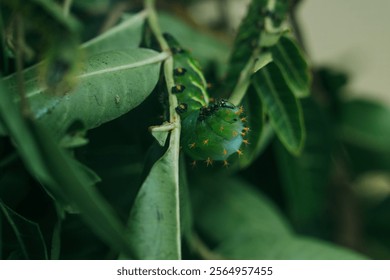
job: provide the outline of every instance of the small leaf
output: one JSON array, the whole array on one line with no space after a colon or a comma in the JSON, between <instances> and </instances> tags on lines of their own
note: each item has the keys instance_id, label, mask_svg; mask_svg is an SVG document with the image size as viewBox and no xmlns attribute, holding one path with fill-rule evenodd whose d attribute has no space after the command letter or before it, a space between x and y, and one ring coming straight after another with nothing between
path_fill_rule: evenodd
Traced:
<instances>
[{"instance_id":1,"label":"small leaf","mask_svg":"<svg viewBox=\"0 0 390 280\"><path fill-rule=\"evenodd\" d=\"M20 252L24 259L48 259L46 245L42 233L38 224L27 219L20 215L4 204L0 198L0 219L2 213L8 222L12 229L15 235L18 242Z\"/></svg>"},{"instance_id":2,"label":"small leaf","mask_svg":"<svg viewBox=\"0 0 390 280\"><path fill-rule=\"evenodd\" d=\"M307 97L310 93L311 77L308 64L302 52L293 40L286 36L282 36L276 45L271 48L271 51L273 60L280 70L285 80L292 91L297 98Z\"/></svg>"},{"instance_id":3,"label":"small leaf","mask_svg":"<svg viewBox=\"0 0 390 280\"><path fill-rule=\"evenodd\" d=\"M128 224L129 230L129 239L136 253L136 257L140 259L181 259L181 253L180 213L179 202L179 179L178 174L179 134L172 132L170 138L170 144L168 149L165 153L152 167L148 175L142 185L138 193L131 211Z\"/></svg>"},{"instance_id":4,"label":"small leaf","mask_svg":"<svg viewBox=\"0 0 390 280\"><path fill-rule=\"evenodd\" d=\"M293 154L295 155L299 154L304 145L305 135L305 131L302 111L300 102L294 95L288 86L278 68L274 63L270 63L255 73L252 79L253 85L260 97L264 106L265 110L269 117L272 125L278 137L286 148Z\"/></svg>"},{"instance_id":5,"label":"small leaf","mask_svg":"<svg viewBox=\"0 0 390 280\"><path fill-rule=\"evenodd\" d=\"M268 64L272 62L273 60L271 53L267 52L260 54L258 58L256 59L254 67L254 72L256 72L267 65Z\"/></svg>"}]
</instances>

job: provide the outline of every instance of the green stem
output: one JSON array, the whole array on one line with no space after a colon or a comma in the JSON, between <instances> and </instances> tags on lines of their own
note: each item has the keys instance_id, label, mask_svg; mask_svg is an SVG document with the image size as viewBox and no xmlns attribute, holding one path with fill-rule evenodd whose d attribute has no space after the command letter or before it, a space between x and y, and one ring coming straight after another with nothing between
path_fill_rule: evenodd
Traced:
<instances>
[{"instance_id":1,"label":"green stem","mask_svg":"<svg viewBox=\"0 0 390 280\"><path fill-rule=\"evenodd\" d=\"M69 14L70 10L73 0L64 0L63 11L65 17L67 17Z\"/></svg>"},{"instance_id":2,"label":"green stem","mask_svg":"<svg viewBox=\"0 0 390 280\"><path fill-rule=\"evenodd\" d=\"M239 79L236 86L235 87L232 94L229 99L230 102L237 106L240 104L245 95L250 84L251 75L253 74L255 64L255 60L252 56L242 71L241 71Z\"/></svg>"},{"instance_id":3,"label":"green stem","mask_svg":"<svg viewBox=\"0 0 390 280\"><path fill-rule=\"evenodd\" d=\"M219 254L214 252L208 248L208 247L199 236L195 233L193 233L191 237L191 245L194 250L198 253L203 260L222 260L226 259L225 257Z\"/></svg>"},{"instance_id":4,"label":"green stem","mask_svg":"<svg viewBox=\"0 0 390 280\"><path fill-rule=\"evenodd\" d=\"M156 38L159 43L162 50L162 51L166 52L170 52L170 49L168 44L164 38L160 29L158 22L157 14L155 10L154 5L155 0L145 0L145 7L148 13L148 21L151 28Z\"/></svg>"},{"instance_id":5,"label":"green stem","mask_svg":"<svg viewBox=\"0 0 390 280\"><path fill-rule=\"evenodd\" d=\"M181 126L180 117L176 112L176 107L179 105L176 97L171 90L174 86L173 67L173 60L169 46L163 36L158 23L157 14L154 7L154 0L145 0L145 7L148 14L148 23L160 46L163 52L171 54L166 60L163 67L169 102L169 121L173 126L170 135L169 152L172 156L171 159L173 163L170 172L171 176L173 176L176 183L175 197L177 202L176 205L176 219L177 229L176 236L179 259L181 259L181 242L180 219L180 207L179 202L180 200L178 184L179 186L179 166L180 144L180 136Z\"/></svg>"},{"instance_id":6,"label":"green stem","mask_svg":"<svg viewBox=\"0 0 390 280\"><path fill-rule=\"evenodd\" d=\"M174 122L180 123L180 118L175 109L179 105L176 96L172 94L171 90L174 85L173 70L173 61L172 57L168 57L164 64L164 74L168 91L169 93L168 95L170 107L169 109L170 113L170 123L176 123ZM161 30L159 26L156 12L154 8L154 0L145 0L145 7L148 13L148 21L150 26L163 52L171 53L169 46L162 34ZM177 128L180 128L180 125L178 125Z\"/></svg>"}]
</instances>

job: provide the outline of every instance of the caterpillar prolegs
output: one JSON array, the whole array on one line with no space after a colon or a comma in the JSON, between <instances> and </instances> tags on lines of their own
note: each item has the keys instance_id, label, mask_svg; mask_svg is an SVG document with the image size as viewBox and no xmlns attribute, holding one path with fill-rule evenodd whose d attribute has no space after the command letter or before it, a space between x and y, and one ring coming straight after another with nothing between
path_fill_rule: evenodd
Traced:
<instances>
[{"instance_id":1,"label":"caterpillar prolegs","mask_svg":"<svg viewBox=\"0 0 390 280\"><path fill-rule=\"evenodd\" d=\"M240 117L243 112L243 108L236 106L225 100L209 101L209 97L206 90L207 85L198 63L187 50L183 49L175 39L170 34L163 34L170 47L173 55L174 71L173 73L175 86L170 90L177 96L179 104L176 110L181 117L182 121L182 127L181 144L184 151L191 157L196 160L205 160L208 166L214 160L223 161L227 165L227 158L234 153L241 154L240 146L248 141L243 138L249 129L243 123L245 119Z\"/></svg>"}]
</instances>

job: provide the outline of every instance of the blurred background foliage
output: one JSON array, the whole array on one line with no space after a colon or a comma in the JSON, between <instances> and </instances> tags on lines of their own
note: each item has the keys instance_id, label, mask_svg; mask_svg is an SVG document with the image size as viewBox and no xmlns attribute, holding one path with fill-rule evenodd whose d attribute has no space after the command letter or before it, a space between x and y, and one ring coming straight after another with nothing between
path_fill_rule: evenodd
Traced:
<instances>
[{"instance_id":1,"label":"blurred background foliage","mask_svg":"<svg viewBox=\"0 0 390 280\"><path fill-rule=\"evenodd\" d=\"M183 222L183 239L183 258L319 259L390 258L390 107L372 100L359 98L345 98L350 75L340 69L311 64L313 77L311 96L301 100L305 119L306 143L300 156L292 156L277 139L273 138L264 148L261 155L242 170L222 170L217 166L210 168L186 166L189 192L182 210ZM126 223L138 191L146 178L154 156L164 153L154 146L154 141L147 128L162 122L163 109L158 86L143 102L128 113L111 117L112 121L103 120L92 130L76 128L68 145L71 155L62 153L55 144L36 132L34 123L14 124L22 134L11 138L0 132L0 259L114 259L123 247L131 247L122 235L122 225ZM143 1L103 0L74 0L69 10L74 21L64 20L53 11L53 18L24 18L24 36L22 46L17 47L19 17L13 12L15 7L1 2L0 24L1 30L1 75L5 77L17 71L17 53L23 53L25 69L46 58L61 56L69 65L49 64L47 72L52 73L50 69L78 69L80 62L94 51L86 42L103 34L143 9ZM217 91L220 79L225 70L239 20L245 13L246 3L226 4L231 1L176 1L157 1L161 29L173 34L189 48L202 65L206 78L212 85L211 92ZM310 54L304 41L305 36L296 20L296 9L306 1L291 1L291 18L296 36L304 49ZM141 27L136 27L136 31L129 31L116 47L121 48L141 40ZM86 51L79 53L76 48L67 46L68 53L61 44L51 44L62 35L70 45L84 44ZM14 113L1 96L2 110L0 124L4 124ZM62 193L62 189L46 187L53 181L60 185L67 180L75 187ZM38 135L30 140L30 148L40 153L35 158L29 148L18 150L27 135ZM64 178L54 176L56 164L70 173ZM88 203L91 199L99 202L99 212L89 212ZM46 163L44 155L50 158L54 153L57 160ZM97 188L89 189L77 186L80 182ZM62 7L68 1L53 1ZM74 158L78 160L79 168L75 168ZM109 40L106 49L113 47ZM60 22L60 27L49 25ZM78 196L78 201L68 200ZM58 29L67 31L59 34ZM40 26L41 19L46 26Z\"/></svg>"}]
</instances>

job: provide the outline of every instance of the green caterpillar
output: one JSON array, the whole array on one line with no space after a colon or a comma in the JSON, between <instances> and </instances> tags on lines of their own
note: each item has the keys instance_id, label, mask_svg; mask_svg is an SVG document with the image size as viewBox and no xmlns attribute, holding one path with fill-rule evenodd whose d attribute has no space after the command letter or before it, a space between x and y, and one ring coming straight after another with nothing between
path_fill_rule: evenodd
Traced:
<instances>
[{"instance_id":1,"label":"green caterpillar","mask_svg":"<svg viewBox=\"0 0 390 280\"><path fill-rule=\"evenodd\" d=\"M242 154L240 148L243 143L249 143L243 138L250 128L245 127L243 123L246 119L239 116L243 113L243 109L234 105L226 100L219 100L211 103L206 90L207 84L198 63L187 50L183 49L175 39L170 34L163 34L173 54L174 70L173 74L175 84L171 90L177 96L179 104L176 110L181 117L182 121L182 132L181 139L182 147L187 154L195 160L205 160L208 165L212 164L213 160L224 161L224 165L228 165L227 158L234 153Z\"/></svg>"}]
</instances>

